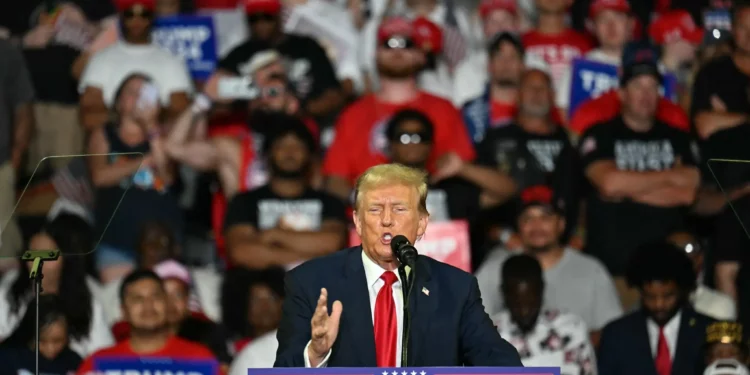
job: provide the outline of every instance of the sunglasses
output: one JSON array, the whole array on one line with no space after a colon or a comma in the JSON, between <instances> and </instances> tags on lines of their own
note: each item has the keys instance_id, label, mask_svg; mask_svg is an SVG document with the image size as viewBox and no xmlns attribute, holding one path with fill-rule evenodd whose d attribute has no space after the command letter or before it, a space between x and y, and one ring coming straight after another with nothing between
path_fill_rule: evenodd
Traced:
<instances>
[{"instance_id":1,"label":"sunglasses","mask_svg":"<svg viewBox=\"0 0 750 375\"><path fill-rule=\"evenodd\" d=\"M393 137L392 141L403 145L416 144L422 144L431 142L431 137L428 133L424 132L411 133L407 132L400 132Z\"/></svg>"},{"instance_id":2,"label":"sunglasses","mask_svg":"<svg viewBox=\"0 0 750 375\"><path fill-rule=\"evenodd\" d=\"M387 49L410 49L415 48L416 45L412 39L403 37L397 37L392 37L384 41L380 46Z\"/></svg>"},{"instance_id":3,"label":"sunglasses","mask_svg":"<svg viewBox=\"0 0 750 375\"><path fill-rule=\"evenodd\" d=\"M131 19L135 17L139 17L144 19L151 20L153 17L153 12L140 6L136 6L125 10L123 13L123 18L127 19Z\"/></svg>"},{"instance_id":4,"label":"sunglasses","mask_svg":"<svg viewBox=\"0 0 750 375\"><path fill-rule=\"evenodd\" d=\"M278 18L277 15L268 13L252 13L247 16L248 21L251 25L252 24L263 21L270 22L274 21Z\"/></svg>"}]
</instances>

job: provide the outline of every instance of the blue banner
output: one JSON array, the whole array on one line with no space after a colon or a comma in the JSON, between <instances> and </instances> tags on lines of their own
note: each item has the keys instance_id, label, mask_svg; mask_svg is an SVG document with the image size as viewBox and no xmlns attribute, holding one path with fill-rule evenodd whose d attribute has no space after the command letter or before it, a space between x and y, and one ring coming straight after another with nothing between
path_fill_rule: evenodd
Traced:
<instances>
[{"instance_id":1,"label":"blue banner","mask_svg":"<svg viewBox=\"0 0 750 375\"><path fill-rule=\"evenodd\" d=\"M614 65L592 61L585 59L574 59L572 65L570 98L568 115L571 116L578 107L584 102L590 99L596 98L606 92L619 87L619 67ZM676 100L676 88L677 82L675 76L668 74L663 76L662 96L674 101Z\"/></svg>"},{"instance_id":2,"label":"blue banner","mask_svg":"<svg viewBox=\"0 0 750 375\"><path fill-rule=\"evenodd\" d=\"M263 369L248 369L248 375L560 375L560 369L551 367L541 368L533 368L529 367L521 368L489 367L426 367L422 368L414 367L408 367L404 368L285 368Z\"/></svg>"},{"instance_id":3,"label":"blue banner","mask_svg":"<svg viewBox=\"0 0 750 375\"><path fill-rule=\"evenodd\" d=\"M729 11L724 9L717 9L715 10L706 10L704 13L703 23L706 30L713 31L713 29L724 30L731 31L731 16Z\"/></svg>"},{"instance_id":4,"label":"blue banner","mask_svg":"<svg viewBox=\"0 0 750 375\"><path fill-rule=\"evenodd\" d=\"M217 39L212 16L181 16L158 18L155 23L152 35L155 43L167 49L185 61L194 79L202 80L208 78L215 69L218 60L217 47Z\"/></svg>"},{"instance_id":5,"label":"blue banner","mask_svg":"<svg viewBox=\"0 0 750 375\"><path fill-rule=\"evenodd\" d=\"M197 375L214 375L218 374L218 363L214 360L201 360L179 359L151 357L131 358L115 357L107 358L94 358L94 371L103 373L107 375L143 375L166 374Z\"/></svg>"}]
</instances>

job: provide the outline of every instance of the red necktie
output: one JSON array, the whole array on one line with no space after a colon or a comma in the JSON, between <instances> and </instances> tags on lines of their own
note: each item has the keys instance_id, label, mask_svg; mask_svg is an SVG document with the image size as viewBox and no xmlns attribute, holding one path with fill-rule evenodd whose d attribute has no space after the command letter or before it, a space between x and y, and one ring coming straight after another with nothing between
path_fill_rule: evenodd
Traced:
<instances>
[{"instance_id":1,"label":"red necktie","mask_svg":"<svg viewBox=\"0 0 750 375\"><path fill-rule=\"evenodd\" d=\"M656 370L659 375L670 375L672 363L669 348L664 334L663 327L660 327L659 332L657 351L655 362Z\"/></svg>"},{"instance_id":2,"label":"red necktie","mask_svg":"<svg viewBox=\"0 0 750 375\"><path fill-rule=\"evenodd\" d=\"M397 280L396 275L390 271L386 271L381 275L381 279L386 283L380 290L377 296L375 307L374 322L374 334L375 338L377 367L396 367L397 327L397 318L392 286Z\"/></svg>"}]
</instances>

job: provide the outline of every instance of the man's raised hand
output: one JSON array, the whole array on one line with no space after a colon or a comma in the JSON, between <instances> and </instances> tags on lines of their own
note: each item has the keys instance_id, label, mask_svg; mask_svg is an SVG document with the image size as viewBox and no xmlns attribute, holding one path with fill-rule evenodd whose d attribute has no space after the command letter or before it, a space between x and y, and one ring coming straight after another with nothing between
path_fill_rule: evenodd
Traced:
<instances>
[{"instance_id":1,"label":"man's raised hand","mask_svg":"<svg viewBox=\"0 0 750 375\"><path fill-rule=\"evenodd\" d=\"M331 314L329 315L327 306L328 294L326 289L322 288L314 314L311 320L311 342L308 349L308 356L312 367L317 367L327 355L336 339L338 334L340 319L343 307L341 301L335 301L332 306Z\"/></svg>"}]
</instances>

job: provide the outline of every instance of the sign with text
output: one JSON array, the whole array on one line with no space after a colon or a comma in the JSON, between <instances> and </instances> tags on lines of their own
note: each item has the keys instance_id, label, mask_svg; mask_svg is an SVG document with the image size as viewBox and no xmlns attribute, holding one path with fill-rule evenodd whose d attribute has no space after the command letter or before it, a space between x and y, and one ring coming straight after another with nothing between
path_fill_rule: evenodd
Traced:
<instances>
[{"instance_id":1,"label":"sign with text","mask_svg":"<svg viewBox=\"0 0 750 375\"><path fill-rule=\"evenodd\" d=\"M704 29L713 31L714 29L731 31L731 16L729 10L723 9L714 9L710 10L706 10L703 15Z\"/></svg>"},{"instance_id":2,"label":"sign with text","mask_svg":"<svg viewBox=\"0 0 750 375\"><path fill-rule=\"evenodd\" d=\"M470 245L468 223L464 220L455 220L451 221L429 223L425 235L414 245L418 250L419 254L425 255L444 263L448 264L471 273L471 260ZM356 246L360 244L361 240L355 229L351 228L349 241L351 246Z\"/></svg>"},{"instance_id":3,"label":"sign with text","mask_svg":"<svg viewBox=\"0 0 750 375\"><path fill-rule=\"evenodd\" d=\"M570 117L582 103L590 99L594 99L606 92L619 87L619 66L583 59L574 59L571 69L571 85L569 111ZM664 76L662 91L662 96L674 101L676 98L676 80L673 75L668 74Z\"/></svg>"},{"instance_id":4,"label":"sign with text","mask_svg":"<svg viewBox=\"0 0 750 375\"><path fill-rule=\"evenodd\" d=\"M162 358L155 357L151 358L146 358L104 357L104 358L94 358L94 372L98 374L107 375L152 375L156 374L167 375L218 375L218 362L214 360L200 360L184 359Z\"/></svg>"},{"instance_id":5,"label":"sign with text","mask_svg":"<svg viewBox=\"0 0 750 375\"><path fill-rule=\"evenodd\" d=\"M155 43L167 49L184 60L194 79L207 79L215 69L218 59L216 43L216 35L212 16L181 16L158 18L155 23L152 35Z\"/></svg>"},{"instance_id":6,"label":"sign with text","mask_svg":"<svg viewBox=\"0 0 750 375\"><path fill-rule=\"evenodd\" d=\"M402 368L293 368L255 369L248 369L248 375L560 375L560 368L547 367L533 368L529 367L519 368L495 367L426 367L422 368L414 367L406 367Z\"/></svg>"}]
</instances>

